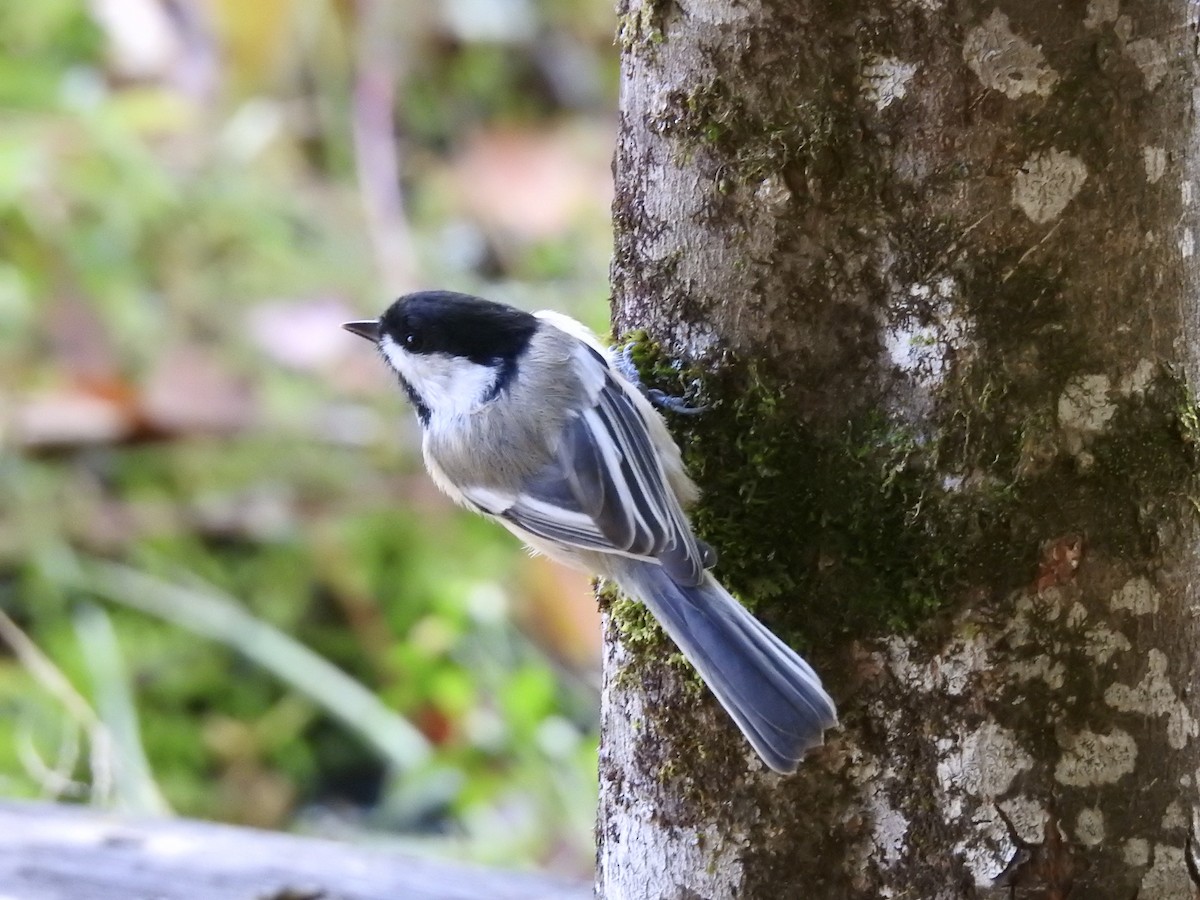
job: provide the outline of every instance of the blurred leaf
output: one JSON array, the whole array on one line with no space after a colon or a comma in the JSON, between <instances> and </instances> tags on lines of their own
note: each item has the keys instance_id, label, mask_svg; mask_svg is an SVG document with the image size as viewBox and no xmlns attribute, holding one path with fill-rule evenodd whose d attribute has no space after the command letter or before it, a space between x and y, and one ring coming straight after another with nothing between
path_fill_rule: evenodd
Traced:
<instances>
[{"instance_id":1,"label":"blurred leaf","mask_svg":"<svg viewBox=\"0 0 1200 900\"><path fill-rule=\"evenodd\" d=\"M135 706L117 637L108 616L98 607L89 604L80 608L75 615L74 621L83 655L90 669L97 713L113 738L114 770L114 800L119 808L145 815L165 815L169 809L155 782L142 744Z\"/></svg>"},{"instance_id":2,"label":"blurred leaf","mask_svg":"<svg viewBox=\"0 0 1200 900\"><path fill-rule=\"evenodd\" d=\"M283 49L292 33L290 23L305 0L257 0L251 4L237 0L217 0L214 4L219 28L228 50L233 76L243 86L259 85L271 75L275 66L281 61Z\"/></svg>"},{"instance_id":3,"label":"blurred leaf","mask_svg":"<svg viewBox=\"0 0 1200 900\"><path fill-rule=\"evenodd\" d=\"M582 216L608 210L612 199L611 170L606 154L589 160L573 135L567 130L497 129L476 133L454 163L453 177L463 188L463 200L472 216L525 240L542 239L560 235ZM610 146L612 141L605 139L601 145Z\"/></svg>"},{"instance_id":4,"label":"blurred leaf","mask_svg":"<svg viewBox=\"0 0 1200 900\"><path fill-rule=\"evenodd\" d=\"M531 734L555 705L556 688L551 674L545 668L528 666L518 670L512 674L502 693L502 698L505 712L514 729L523 734Z\"/></svg>"},{"instance_id":5,"label":"blurred leaf","mask_svg":"<svg viewBox=\"0 0 1200 900\"><path fill-rule=\"evenodd\" d=\"M412 727L381 705L374 696L339 670L277 630L245 613L233 600L210 591L169 584L122 566L91 561L81 571L64 559L45 567L44 574L55 582L74 589L88 591L173 622L201 636L229 644L266 667L292 686L326 708L377 750L388 762L404 770L425 761L429 746Z\"/></svg>"},{"instance_id":6,"label":"blurred leaf","mask_svg":"<svg viewBox=\"0 0 1200 900\"><path fill-rule=\"evenodd\" d=\"M135 133L159 136L164 134L183 132L195 124L197 110L194 104L188 101L176 92L158 88L146 88L137 90L125 90L114 96L107 106L107 110L114 123Z\"/></svg>"},{"instance_id":7,"label":"blurred leaf","mask_svg":"<svg viewBox=\"0 0 1200 900\"><path fill-rule=\"evenodd\" d=\"M600 613L596 603L590 577L585 574L556 565L543 557L533 557L526 561L522 569L522 601L517 608L517 618L524 630L551 655L576 671L587 672L598 671L602 644Z\"/></svg>"},{"instance_id":8,"label":"blurred leaf","mask_svg":"<svg viewBox=\"0 0 1200 900\"><path fill-rule=\"evenodd\" d=\"M132 435L137 424L131 410L118 400L82 389L70 387L26 397L17 407L10 423L16 443L27 448L54 448L115 443Z\"/></svg>"},{"instance_id":9,"label":"blurred leaf","mask_svg":"<svg viewBox=\"0 0 1200 900\"><path fill-rule=\"evenodd\" d=\"M248 316L250 334L257 349L267 357L289 367L301 370L321 369L340 359L354 340L340 328L340 324L355 318L355 313L339 300L327 298L307 301L276 301L257 305Z\"/></svg>"},{"instance_id":10,"label":"blurred leaf","mask_svg":"<svg viewBox=\"0 0 1200 900\"><path fill-rule=\"evenodd\" d=\"M34 57L60 68L98 59L102 47L100 31L87 13L85 6L77 0L39 0L35 3L11 2L0 4L0 57L24 60Z\"/></svg>"},{"instance_id":11,"label":"blurred leaf","mask_svg":"<svg viewBox=\"0 0 1200 900\"><path fill-rule=\"evenodd\" d=\"M58 94L57 76L61 73L52 60L31 60L0 56L0 106L21 109L39 109L53 104Z\"/></svg>"},{"instance_id":12,"label":"blurred leaf","mask_svg":"<svg viewBox=\"0 0 1200 900\"><path fill-rule=\"evenodd\" d=\"M256 406L251 387L247 381L232 374L213 353L196 346L181 346L169 349L160 356L144 387L142 415L147 424L157 432L172 434L207 433L231 433L246 427L255 420Z\"/></svg>"}]
</instances>

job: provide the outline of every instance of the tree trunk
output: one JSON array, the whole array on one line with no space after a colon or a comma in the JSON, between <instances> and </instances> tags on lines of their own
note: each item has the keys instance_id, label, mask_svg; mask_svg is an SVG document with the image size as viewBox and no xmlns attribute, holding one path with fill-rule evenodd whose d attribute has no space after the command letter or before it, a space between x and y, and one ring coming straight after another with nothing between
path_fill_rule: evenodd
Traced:
<instances>
[{"instance_id":1,"label":"tree trunk","mask_svg":"<svg viewBox=\"0 0 1200 900\"><path fill-rule=\"evenodd\" d=\"M775 630L807 654L840 706L842 727L789 778L766 771L692 674L626 604L610 605L600 773L599 892L604 898L874 898L1061 897L1178 900L1196 897L1191 839L1200 767L1196 699L1197 421L1191 388L1198 383L1196 246L1195 9L1180 2L1010 2L746 0L626 0L621 4L622 118L616 165L615 332L634 339L645 377L659 387L701 395L713 408L697 420L673 421L706 497L695 521L723 556L715 572Z\"/></svg>"}]
</instances>

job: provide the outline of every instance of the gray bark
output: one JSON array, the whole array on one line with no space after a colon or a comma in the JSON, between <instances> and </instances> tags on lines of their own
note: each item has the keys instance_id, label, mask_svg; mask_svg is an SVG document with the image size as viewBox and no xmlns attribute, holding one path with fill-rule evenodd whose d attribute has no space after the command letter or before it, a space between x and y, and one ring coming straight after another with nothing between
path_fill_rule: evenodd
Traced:
<instances>
[{"instance_id":1,"label":"gray bark","mask_svg":"<svg viewBox=\"0 0 1200 900\"><path fill-rule=\"evenodd\" d=\"M843 727L790 778L766 772L693 679L623 606L607 613L597 888L604 898L1134 897L1179 900L1196 896L1191 858L1200 763L1196 697L1197 427L1197 176L1195 8L1182 2L817 2L785 0L626 0L621 4L622 92L615 207L614 320L618 336L644 329L648 379L667 389L701 390L714 406L699 422L676 423L706 497L696 522L723 555L716 573L811 659L840 705Z\"/></svg>"},{"instance_id":2,"label":"gray bark","mask_svg":"<svg viewBox=\"0 0 1200 900\"><path fill-rule=\"evenodd\" d=\"M0 896L17 900L584 900L592 894L586 885L566 879L450 863L298 836L173 818L134 819L79 806L0 802Z\"/></svg>"}]
</instances>

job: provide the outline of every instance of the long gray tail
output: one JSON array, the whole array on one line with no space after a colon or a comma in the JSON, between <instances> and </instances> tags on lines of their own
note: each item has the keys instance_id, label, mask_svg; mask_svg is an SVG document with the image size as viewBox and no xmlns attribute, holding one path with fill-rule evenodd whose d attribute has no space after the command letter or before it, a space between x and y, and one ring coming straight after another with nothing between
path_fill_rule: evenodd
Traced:
<instances>
[{"instance_id":1,"label":"long gray tail","mask_svg":"<svg viewBox=\"0 0 1200 900\"><path fill-rule=\"evenodd\" d=\"M623 589L644 602L768 766L779 773L793 773L807 749L823 744L823 731L837 724L836 709L814 670L803 659L744 608L708 572L698 586L680 586L658 564L624 559L619 572L613 573Z\"/></svg>"}]
</instances>

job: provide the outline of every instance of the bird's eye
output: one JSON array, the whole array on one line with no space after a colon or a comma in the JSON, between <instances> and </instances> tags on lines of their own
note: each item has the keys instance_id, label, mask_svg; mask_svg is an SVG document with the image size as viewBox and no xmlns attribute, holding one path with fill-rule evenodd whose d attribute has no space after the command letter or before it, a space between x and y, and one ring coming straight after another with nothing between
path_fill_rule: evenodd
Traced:
<instances>
[{"instance_id":1,"label":"bird's eye","mask_svg":"<svg viewBox=\"0 0 1200 900\"><path fill-rule=\"evenodd\" d=\"M420 337L416 332L410 331L405 334L403 339L405 346L409 351L418 352L422 342Z\"/></svg>"}]
</instances>

